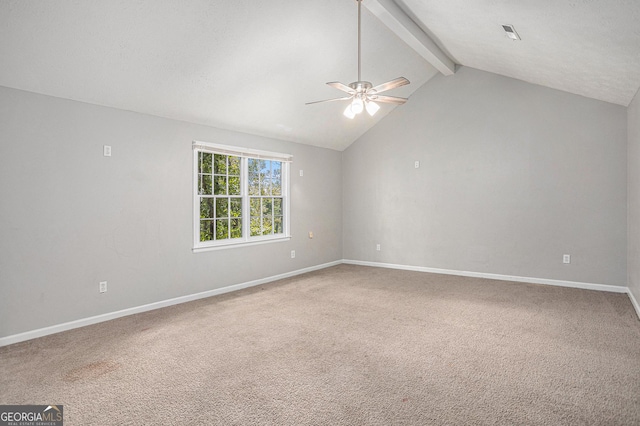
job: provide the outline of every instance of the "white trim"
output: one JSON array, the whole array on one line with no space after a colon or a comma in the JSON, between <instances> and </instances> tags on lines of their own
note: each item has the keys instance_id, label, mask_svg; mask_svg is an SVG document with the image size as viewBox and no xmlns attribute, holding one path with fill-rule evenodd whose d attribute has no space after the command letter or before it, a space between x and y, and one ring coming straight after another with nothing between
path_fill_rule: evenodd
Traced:
<instances>
[{"instance_id":1,"label":"white trim","mask_svg":"<svg viewBox=\"0 0 640 426\"><path fill-rule=\"evenodd\" d=\"M635 310L639 320L640 320L640 305L639 303L629 288L628 295Z\"/></svg>"},{"instance_id":2,"label":"white trim","mask_svg":"<svg viewBox=\"0 0 640 426\"><path fill-rule=\"evenodd\" d=\"M192 174L192 194L193 199L192 208L192 253L230 248L281 241L286 241L291 238L290 231L290 162L293 157L289 155L249 149L244 149L223 145L204 142L193 141L192 158L193 167ZM198 161L200 152L219 153L241 157L240 174L242 185L240 195L226 195L226 197L237 197L242 199L242 237L200 242L200 201L203 196L216 198L210 194L204 195L198 193L199 182ZM250 197L248 187L248 160L256 158L267 159L281 163L281 178L282 194L273 198L283 198L283 233L257 236L250 236ZM211 186L215 185L212 179ZM212 164L212 174L214 165Z\"/></svg>"},{"instance_id":3,"label":"white trim","mask_svg":"<svg viewBox=\"0 0 640 426\"><path fill-rule=\"evenodd\" d=\"M198 186L198 150L194 149L192 151L192 163L193 167L192 174L192 184L191 188L193 212L192 213L192 248L197 246L200 241L200 207L199 205L200 201L197 190Z\"/></svg>"},{"instance_id":4,"label":"white trim","mask_svg":"<svg viewBox=\"0 0 640 426\"><path fill-rule=\"evenodd\" d=\"M238 242L234 243L221 244L215 245L204 246L200 246L192 248L192 252L195 253L219 250L228 249L258 245L281 242L290 241L292 237L287 235L286 237L268 238L260 240L252 240L248 241L242 240Z\"/></svg>"},{"instance_id":5,"label":"white trim","mask_svg":"<svg viewBox=\"0 0 640 426\"><path fill-rule=\"evenodd\" d=\"M558 280L497 274L443 269L426 267L413 266L362 261L343 259L343 263L348 264L396 269L460 276L484 278L507 281L521 282L566 287L585 289L618 293L629 293L628 288L623 286L619 286Z\"/></svg>"},{"instance_id":6,"label":"white trim","mask_svg":"<svg viewBox=\"0 0 640 426\"><path fill-rule=\"evenodd\" d=\"M215 143L198 141L194 140L191 147L195 150L203 150L203 151L236 156L243 157L247 157L285 162L293 162L293 156L289 154L273 152L241 147L219 144Z\"/></svg>"},{"instance_id":7,"label":"white trim","mask_svg":"<svg viewBox=\"0 0 640 426\"><path fill-rule=\"evenodd\" d=\"M0 338L0 347L41 337L114 319L192 301L222 294L243 289L302 274L342 264L341 260L336 261L305 268L269 277L210 290L203 292L152 303L108 313L72 321L5 337Z\"/></svg>"}]
</instances>

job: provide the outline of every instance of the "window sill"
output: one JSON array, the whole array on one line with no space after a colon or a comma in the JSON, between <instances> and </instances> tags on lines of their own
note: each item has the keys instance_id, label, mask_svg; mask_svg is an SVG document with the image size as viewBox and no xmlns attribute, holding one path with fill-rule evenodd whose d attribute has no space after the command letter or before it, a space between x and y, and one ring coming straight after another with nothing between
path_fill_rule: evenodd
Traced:
<instances>
[{"instance_id":1,"label":"window sill","mask_svg":"<svg viewBox=\"0 0 640 426\"><path fill-rule=\"evenodd\" d=\"M192 248L192 252L195 253L228 249L259 245L288 241L291 239L291 235L279 238L272 238L261 240L252 241L246 242L244 241L236 243L232 243L210 246L196 247Z\"/></svg>"}]
</instances>

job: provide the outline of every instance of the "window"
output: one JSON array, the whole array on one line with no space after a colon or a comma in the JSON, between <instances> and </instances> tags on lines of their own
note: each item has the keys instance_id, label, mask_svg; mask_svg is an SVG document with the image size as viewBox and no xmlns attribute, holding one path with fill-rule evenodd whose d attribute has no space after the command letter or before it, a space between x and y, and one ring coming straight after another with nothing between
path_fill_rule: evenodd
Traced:
<instances>
[{"instance_id":1,"label":"window","mask_svg":"<svg viewBox=\"0 0 640 426\"><path fill-rule=\"evenodd\" d=\"M288 183L290 155L253 150L195 141L193 145L194 177L193 191L194 195L194 251L245 244L289 239L289 187Z\"/></svg>"}]
</instances>

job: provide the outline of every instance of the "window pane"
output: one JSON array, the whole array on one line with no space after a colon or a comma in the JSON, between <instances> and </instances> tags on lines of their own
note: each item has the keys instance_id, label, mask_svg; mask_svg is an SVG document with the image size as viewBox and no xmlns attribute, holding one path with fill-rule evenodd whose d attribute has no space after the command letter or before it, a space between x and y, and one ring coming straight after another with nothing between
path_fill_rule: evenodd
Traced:
<instances>
[{"instance_id":1,"label":"window pane","mask_svg":"<svg viewBox=\"0 0 640 426\"><path fill-rule=\"evenodd\" d=\"M252 173L248 175L248 179L249 195L260 195L259 184L259 175L256 173Z\"/></svg>"},{"instance_id":2,"label":"window pane","mask_svg":"<svg viewBox=\"0 0 640 426\"><path fill-rule=\"evenodd\" d=\"M239 176L240 174L240 157L233 156L229 156L229 170L228 174L230 175Z\"/></svg>"},{"instance_id":3,"label":"window pane","mask_svg":"<svg viewBox=\"0 0 640 426\"><path fill-rule=\"evenodd\" d=\"M262 214L265 215L271 215L272 213L273 199L271 198L263 198L262 201Z\"/></svg>"},{"instance_id":4,"label":"window pane","mask_svg":"<svg viewBox=\"0 0 640 426\"><path fill-rule=\"evenodd\" d=\"M264 178L261 182L261 186L260 191L261 189L261 195L266 196L271 195L271 180L266 178Z\"/></svg>"},{"instance_id":5,"label":"window pane","mask_svg":"<svg viewBox=\"0 0 640 426\"><path fill-rule=\"evenodd\" d=\"M214 206L214 199L212 198L201 198L200 201L200 218L213 218Z\"/></svg>"},{"instance_id":6,"label":"window pane","mask_svg":"<svg viewBox=\"0 0 640 426\"><path fill-rule=\"evenodd\" d=\"M198 172L201 173L206 173L211 174L212 172L212 154L210 153L199 152L198 167Z\"/></svg>"},{"instance_id":7,"label":"window pane","mask_svg":"<svg viewBox=\"0 0 640 426\"><path fill-rule=\"evenodd\" d=\"M271 176L271 161L269 160L260 160L260 173L262 178L270 178Z\"/></svg>"},{"instance_id":8,"label":"window pane","mask_svg":"<svg viewBox=\"0 0 640 426\"><path fill-rule=\"evenodd\" d=\"M271 187L272 195L278 196L282 195L282 183L280 179L277 179L273 178L271 182Z\"/></svg>"},{"instance_id":9,"label":"window pane","mask_svg":"<svg viewBox=\"0 0 640 426\"><path fill-rule=\"evenodd\" d=\"M277 215L283 215L282 205L283 201L283 199L281 198L274 198L273 201L273 206L274 214Z\"/></svg>"},{"instance_id":10,"label":"window pane","mask_svg":"<svg viewBox=\"0 0 640 426\"><path fill-rule=\"evenodd\" d=\"M214 239L214 221L212 220L201 220L200 223L200 241L210 241Z\"/></svg>"},{"instance_id":11,"label":"window pane","mask_svg":"<svg viewBox=\"0 0 640 426\"><path fill-rule=\"evenodd\" d=\"M271 162L272 176L273 178L280 177L281 175L282 163L278 161L273 161Z\"/></svg>"},{"instance_id":12,"label":"window pane","mask_svg":"<svg viewBox=\"0 0 640 426\"><path fill-rule=\"evenodd\" d=\"M229 199L227 198L217 198L216 201L216 218L227 218L229 215Z\"/></svg>"},{"instance_id":13,"label":"window pane","mask_svg":"<svg viewBox=\"0 0 640 426\"><path fill-rule=\"evenodd\" d=\"M250 200L250 214L252 217L255 216L261 216L260 198L253 198L253 196Z\"/></svg>"},{"instance_id":14,"label":"window pane","mask_svg":"<svg viewBox=\"0 0 640 426\"><path fill-rule=\"evenodd\" d=\"M272 220L272 216L268 215L263 217L262 223L263 227L262 232L263 235L268 235L273 233Z\"/></svg>"},{"instance_id":15,"label":"window pane","mask_svg":"<svg viewBox=\"0 0 640 426\"><path fill-rule=\"evenodd\" d=\"M266 162L265 160L260 160L256 158L252 158L250 161L252 160L255 164L256 165L255 168L258 173L263 173L264 171L265 166Z\"/></svg>"},{"instance_id":16,"label":"window pane","mask_svg":"<svg viewBox=\"0 0 640 426\"><path fill-rule=\"evenodd\" d=\"M261 166L260 173L260 191L261 195L271 195L271 161L266 160L262 160L260 166Z\"/></svg>"},{"instance_id":17,"label":"window pane","mask_svg":"<svg viewBox=\"0 0 640 426\"><path fill-rule=\"evenodd\" d=\"M211 188L212 190L212 176L210 175L204 175L200 174L198 177L198 194L201 195L211 195L212 193Z\"/></svg>"},{"instance_id":18,"label":"window pane","mask_svg":"<svg viewBox=\"0 0 640 426\"><path fill-rule=\"evenodd\" d=\"M274 219L274 233L277 234L282 234L283 232L283 217L281 216L276 216Z\"/></svg>"},{"instance_id":19,"label":"window pane","mask_svg":"<svg viewBox=\"0 0 640 426\"><path fill-rule=\"evenodd\" d=\"M251 217L250 224L250 235L253 236L261 235L261 222L259 217Z\"/></svg>"},{"instance_id":20,"label":"window pane","mask_svg":"<svg viewBox=\"0 0 640 426\"><path fill-rule=\"evenodd\" d=\"M271 182L272 186L271 188L272 192L272 195L278 195L278 196L282 195L282 172L281 174L282 163L274 161L272 163L272 178Z\"/></svg>"},{"instance_id":21,"label":"window pane","mask_svg":"<svg viewBox=\"0 0 640 426\"><path fill-rule=\"evenodd\" d=\"M231 219L231 229L230 234L231 232L231 238L242 238L242 220L240 219Z\"/></svg>"},{"instance_id":22,"label":"window pane","mask_svg":"<svg viewBox=\"0 0 640 426\"><path fill-rule=\"evenodd\" d=\"M218 219L214 222L216 222L216 240L227 239L229 238L229 220L227 219Z\"/></svg>"},{"instance_id":23,"label":"window pane","mask_svg":"<svg viewBox=\"0 0 640 426\"><path fill-rule=\"evenodd\" d=\"M214 174L219 174L226 175L227 173L227 155L215 154L214 159Z\"/></svg>"},{"instance_id":24,"label":"window pane","mask_svg":"<svg viewBox=\"0 0 640 426\"><path fill-rule=\"evenodd\" d=\"M241 195L240 177L238 176L230 176L229 179L229 195Z\"/></svg>"},{"instance_id":25,"label":"window pane","mask_svg":"<svg viewBox=\"0 0 640 426\"><path fill-rule=\"evenodd\" d=\"M248 158L248 173L251 174L258 174L259 172L259 160L252 158Z\"/></svg>"},{"instance_id":26,"label":"window pane","mask_svg":"<svg viewBox=\"0 0 640 426\"><path fill-rule=\"evenodd\" d=\"M214 179L214 194L217 195L227 195L227 177L225 176L215 176Z\"/></svg>"},{"instance_id":27,"label":"window pane","mask_svg":"<svg viewBox=\"0 0 640 426\"><path fill-rule=\"evenodd\" d=\"M241 217L242 215L242 198L231 198L230 203L230 216L233 217Z\"/></svg>"}]
</instances>

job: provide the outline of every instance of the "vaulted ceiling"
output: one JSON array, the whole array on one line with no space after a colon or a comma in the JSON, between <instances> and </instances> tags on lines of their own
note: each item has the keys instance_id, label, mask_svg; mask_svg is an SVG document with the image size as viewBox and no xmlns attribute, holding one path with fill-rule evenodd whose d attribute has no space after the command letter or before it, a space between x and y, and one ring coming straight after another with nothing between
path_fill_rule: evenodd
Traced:
<instances>
[{"instance_id":1,"label":"vaulted ceiling","mask_svg":"<svg viewBox=\"0 0 640 426\"><path fill-rule=\"evenodd\" d=\"M342 96L341 92L324 84L329 81L348 83L357 80L357 9L355 0L271 0L263 2L244 0L225 1L219 0L1 0L0 5L0 85L70 99L340 150L344 149L397 106L384 105L374 118L362 113L351 121L342 115L346 102L334 102L306 106L305 102ZM444 67L431 57L440 55L453 64L469 66L588 97L627 106L640 86L640 1L636 0L394 0L363 0L362 33L362 77L375 85L403 75L412 82L387 94L408 97ZM523 40L514 42L505 37L501 24L513 24ZM402 32L408 21L422 32L417 43ZM386 14L391 8L405 14L395 26Z\"/></svg>"}]
</instances>

